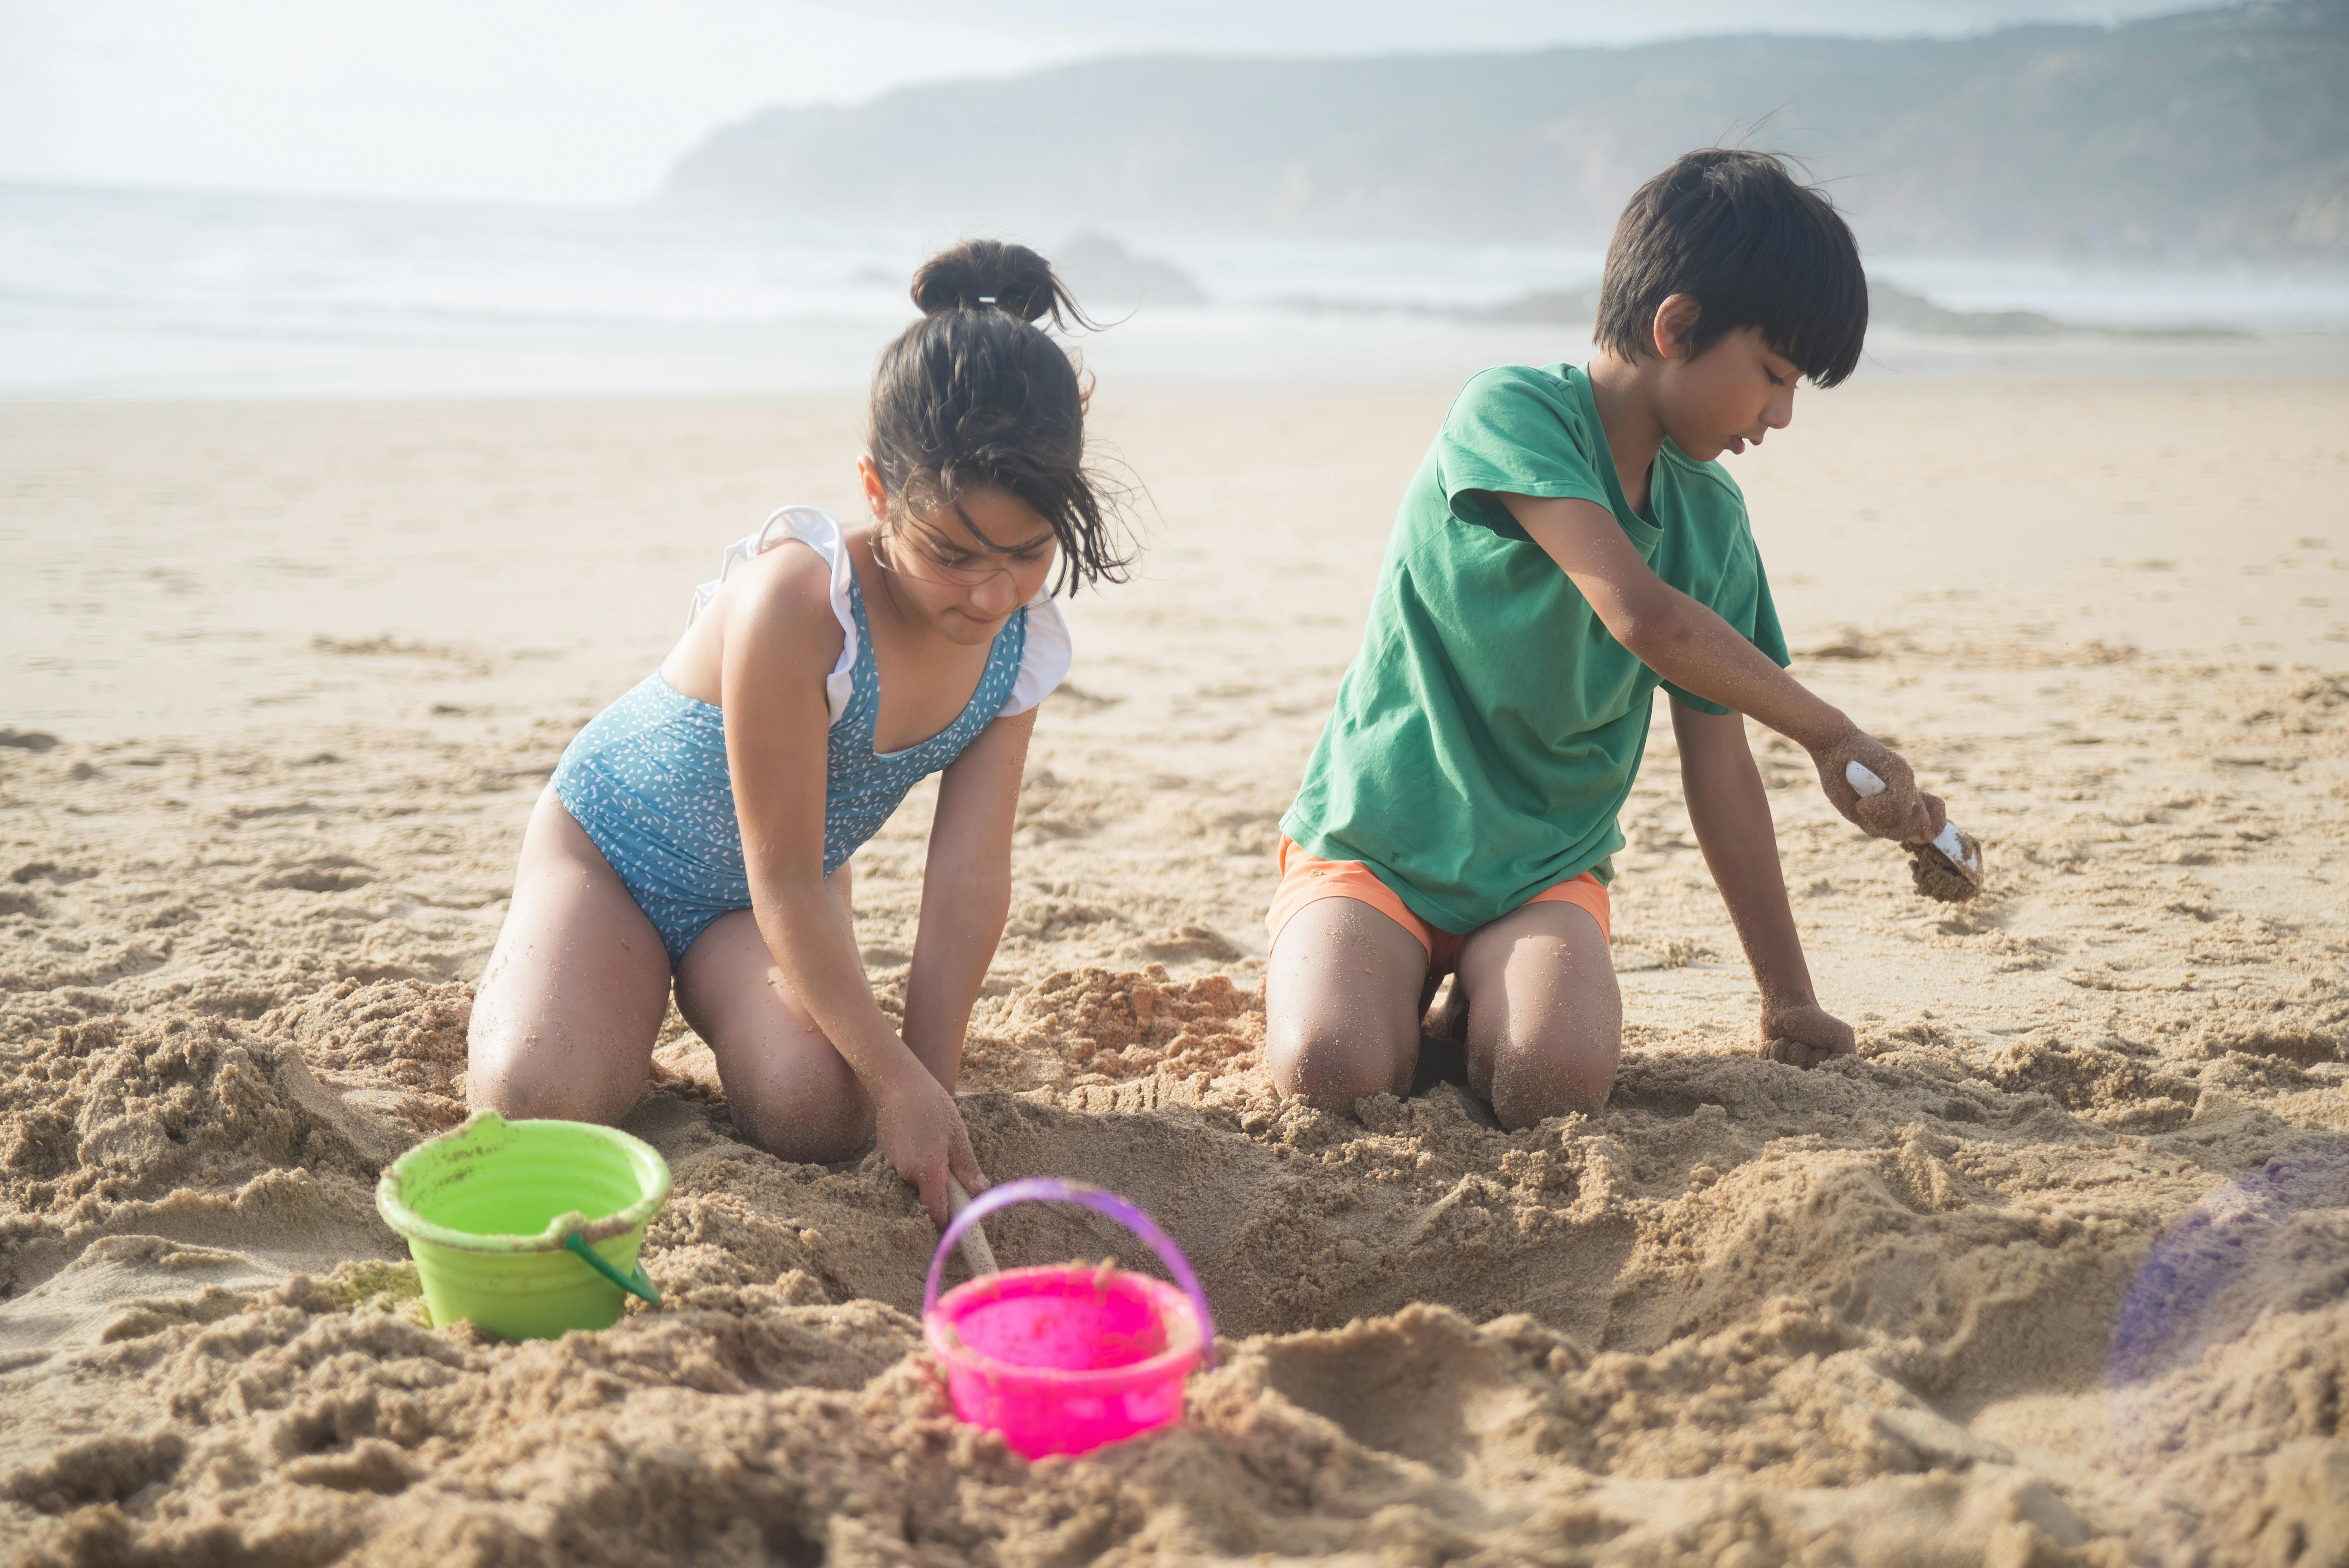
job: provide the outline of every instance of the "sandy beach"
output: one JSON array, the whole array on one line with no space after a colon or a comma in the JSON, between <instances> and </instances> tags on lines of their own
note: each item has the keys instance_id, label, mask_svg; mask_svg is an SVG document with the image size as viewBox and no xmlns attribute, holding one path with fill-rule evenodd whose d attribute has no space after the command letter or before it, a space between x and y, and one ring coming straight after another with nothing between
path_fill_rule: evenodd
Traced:
<instances>
[{"instance_id":1,"label":"sandy beach","mask_svg":"<svg viewBox=\"0 0 2349 1568\"><path fill-rule=\"evenodd\" d=\"M1899 855L1837 819L1796 748L1754 735L1821 1001L1858 1029L1859 1055L1807 1074L1755 1058L1754 988L1682 809L1669 723L1659 717L1613 884L1627 1054L1605 1110L1506 1135L1460 1087L1361 1101L1358 1121L1279 1103L1262 1068L1261 978L1277 826L1355 642L1394 505L1452 391L1103 387L1098 428L1133 479L1147 551L1137 582L1076 603L1074 674L1043 708L1023 790L1010 920L968 1042L963 1109L988 1173L1092 1180L1148 1207L1197 1264L1226 1342L1179 1430L1078 1460L1027 1464L948 1415L914 1315L936 1231L877 1156L843 1170L782 1164L735 1134L707 1051L674 1014L629 1129L665 1153L677 1181L645 1254L667 1300L605 1332L516 1346L423 1324L406 1253L372 1203L381 1164L463 1117L464 1026L530 806L571 733L660 658L723 547L787 500L850 512L862 398L554 403L0 403L0 1561L30 1563L1083 1563L1249 1556L1376 1563L2349 1563L2349 379L1873 378L1798 398L1795 428L1735 461L1801 676L1903 751L1989 852L1986 894L1963 907L1920 902ZM857 857L858 939L885 1006L902 997L920 888L926 791ZM1024 1209L992 1226L1007 1264L1138 1251L1081 1215Z\"/></svg>"}]
</instances>

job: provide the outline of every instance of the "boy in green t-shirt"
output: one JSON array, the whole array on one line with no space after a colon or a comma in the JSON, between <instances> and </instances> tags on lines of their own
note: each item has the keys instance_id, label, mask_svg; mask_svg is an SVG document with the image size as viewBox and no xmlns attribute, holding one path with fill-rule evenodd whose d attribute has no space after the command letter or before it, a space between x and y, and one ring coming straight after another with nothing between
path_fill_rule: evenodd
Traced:
<instances>
[{"instance_id":1,"label":"boy in green t-shirt","mask_svg":"<svg viewBox=\"0 0 2349 1568\"><path fill-rule=\"evenodd\" d=\"M1608 947L1609 856L1624 843L1616 820L1640 762L1657 686L1668 690L1690 817L1760 986L1762 1054L1803 1067L1854 1049L1852 1030L1817 1006L1780 871L1769 806L1744 733L1746 714L1806 747L1837 810L1872 835L1918 843L1940 831L1943 811L1901 758L1785 673L1788 655L1739 490L1714 460L1789 424L1796 378L1831 387L1855 368L1867 327L1867 287L1853 236L1826 198L1764 153L1716 150L1687 154L1641 189L1625 211L1608 253L1590 364L1504 367L1480 374L1462 391L1402 503L1364 634L1284 826L1266 993L1271 1070L1281 1091L1337 1110L1413 1080L1424 1012L1444 971L1456 973L1451 1011L1434 1026L1464 1043L1471 1085L1508 1129L1604 1103L1619 1057L1620 1000ZM1844 778L1857 760L1889 786L1863 799Z\"/></svg>"}]
</instances>

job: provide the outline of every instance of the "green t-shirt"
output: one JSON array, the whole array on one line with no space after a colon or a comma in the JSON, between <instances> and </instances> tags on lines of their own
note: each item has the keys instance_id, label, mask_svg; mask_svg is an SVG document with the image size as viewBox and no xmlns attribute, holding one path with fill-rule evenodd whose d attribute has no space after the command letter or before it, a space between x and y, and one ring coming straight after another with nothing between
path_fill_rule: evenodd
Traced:
<instances>
[{"instance_id":1,"label":"green t-shirt","mask_svg":"<svg viewBox=\"0 0 2349 1568\"><path fill-rule=\"evenodd\" d=\"M1524 531L1494 492L1587 500L1608 509L1660 578L1709 606L1783 666L1789 659L1740 490L1717 464L1693 462L1668 440L1651 470L1649 519L1626 504L1584 372L1563 366L1500 367L1479 374L1462 391L1402 500L1358 653L1282 827L1305 850L1319 858L1361 861L1433 928L1465 934L1587 870L1608 881L1610 855L1624 844L1616 819L1642 759L1659 677L1612 636L1570 579ZM1669 686L1674 699L1711 714L1728 710Z\"/></svg>"}]
</instances>

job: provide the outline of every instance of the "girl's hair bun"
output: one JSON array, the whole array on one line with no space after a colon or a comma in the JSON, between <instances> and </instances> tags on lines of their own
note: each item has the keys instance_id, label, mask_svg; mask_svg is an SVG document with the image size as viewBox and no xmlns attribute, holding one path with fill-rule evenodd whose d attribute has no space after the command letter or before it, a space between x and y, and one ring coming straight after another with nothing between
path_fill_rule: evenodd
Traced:
<instances>
[{"instance_id":1,"label":"girl's hair bun","mask_svg":"<svg viewBox=\"0 0 2349 1568\"><path fill-rule=\"evenodd\" d=\"M1000 310L1023 322L1036 323L1050 315L1055 326L1095 326L1079 308L1045 258L1025 246L994 240L968 240L936 254L916 270L910 293L914 303L928 316L954 310Z\"/></svg>"},{"instance_id":2,"label":"girl's hair bun","mask_svg":"<svg viewBox=\"0 0 2349 1568\"><path fill-rule=\"evenodd\" d=\"M964 241L921 265L910 292L923 314L882 351L874 371L867 449L889 499L885 525L917 529L977 490L993 488L1017 498L1050 524L1061 552L1056 593L1090 583L1123 581L1131 560L1116 514L1118 499L1086 465L1084 423L1089 391L1068 349L1038 325L1046 318L1092 328L1042 256L1024 247L991 240ZM1012 548L971 528L982 547L994 552Z\"/></svg>"}]
</instances>

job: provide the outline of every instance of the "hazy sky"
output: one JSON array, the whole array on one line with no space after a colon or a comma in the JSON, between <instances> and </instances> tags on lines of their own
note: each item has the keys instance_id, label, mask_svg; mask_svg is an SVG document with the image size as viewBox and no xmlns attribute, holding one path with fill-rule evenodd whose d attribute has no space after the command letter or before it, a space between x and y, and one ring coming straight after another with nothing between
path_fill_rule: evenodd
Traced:
<instances>
[{"instance_id":1,"label":"hazy sky","mask_svg":"<svg viewBox=\"0 0 2349 1568\"><path fill-rule=\"evenodd\" d=\"M556 202L625 202L649 192L671 160L712 126L776 102L853 101L905 82L1019 69L1100 53L1172 48L1202 52L1324 54L1628 42L1693 33L1751 30L1894 34L1968 32L2020 20L2101 21L2190 8L2191 0L0 0L0 180L195 186Z\"/></svg>"}]
</instances>

